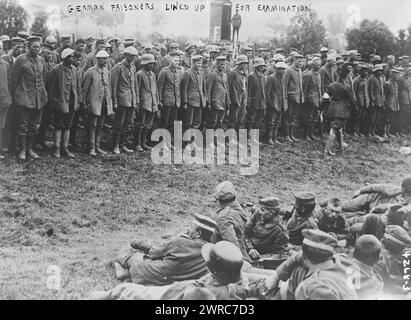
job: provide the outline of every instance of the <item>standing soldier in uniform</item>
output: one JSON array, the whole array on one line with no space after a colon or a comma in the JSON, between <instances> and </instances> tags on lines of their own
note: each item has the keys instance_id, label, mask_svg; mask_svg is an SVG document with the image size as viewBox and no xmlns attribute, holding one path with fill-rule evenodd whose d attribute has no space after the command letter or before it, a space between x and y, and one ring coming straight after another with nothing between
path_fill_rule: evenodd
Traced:
<instances>
[{"instance_id":1,"label":"standing soldier in uniform","mask_svg":"<svg viewBox=\"0 0 411 320\"><path fill-rule=\"evenodd\" d=\"M238 9L236 9L236 14L232 17L232 21L231 21L233 29L232 40L233 43L234 41L236 32L237 34L237 43L239 40L239 30L241 26L242 23L241 16Z\"/></svg>"},{"instance_id":2,"label":"standing soldier in uniform","mask_svg":"<svg viewBox=\"0 0 411 320\"><path fill-rule=\"evenodd\" d=\"M362 136L361 132L364 133L364 123L365 125L367 111L369 107L368 84L367 74L368 75L369 66L363 63L360 68L360 74L354 79L353 86L358 108L357 120L355 124L355 132L358 136Z\"/></svg>"},{"instance_id":3,"label":"standing soldier in uniform","mask_svg":"<svg viewBox=\"0 0 411 320\"><path fill-rule=\"evenodd\" d=\"M384 88L382 76L383 74L383 68L378 65L372 69L373 74L368 81L368 92L370 100L370 104L368 118L369 121L367 133L368 137L372 137L376 135L377 124L381 118L381 114L384 106Z\"/></svg>"},{"instance_id":4,"label":"standing soldier in uniform","mask_svg":"<svg viewBox=\"0 0 411 320\"><path fill-rule=\"evenodd\" d=\"M321 64L320 58L316 57L311 62L311 69L303 74L303 88L304 96L303 115L305 123L304 132L304 138L309 141L318 140L313 134L315 123L316 125L319 115L319 109L321 105L322 100L321 83L321 77L318 72L320 68Z\"/></svg>"},{"instance_id":5,"label":"standing soldier in uniform","mask_svg":"<svg viewBox=\"0 0 411 320\"><path fill-rule=\"evenodd\" d=\"M121 151L127 154L133 153L133 150L128 149L126 145L128 133L133 127L134 112L137 110L138 106L136 90L136 70L133 62L135 57L138 56L137 50L132 46L126 48L124 54L125 57L123 61L115 65L111 72L111 82L113 102L113 108L115 112L115 117L113 125L113 140L114 146L113 153L118 155Z\"/></svg>"},{"instance_id":6,"label":"standing soldier in uniform","mask_svg":"<svg viewBox=\"0 0 411 320\"><path fill-rule=\"evenodd\" d=\"M3 139L3 131L8 112L12 102L12 98L10 94L9 86L10 84L9 80L10 80L9 74L11 71L9 66L7 62L0 56L0 159L6 158L2 155Z\"/></svg>"},{"instance_id":7,"label":"standing soldier in uniform","mask_svg":"<svg viewBox=\"0 0 411 320\"><path fill-rule=\"evenodd\" d=\"M204 74L201 69L202 63L202 56L197 55L193 57L193 64L191 68L184 73L181 86L182 103L185 114L183 124L185 130L192 128L199 129L202 122L202 111L206 106L207 100L206 83Z\"/></svg>"},{"instance_id":8,"label":"standing soldier in uniform","mask_svg":"<svg viewBox=\"0 0 411 320\"><path fill-rule=\"evenodd\" d=\"M284 62L277 62L275 65L275 72L267 78L266 86L267 104L266 126L267 134L266 132L267 143L270 145L281 144L278 138L278 131L281 124L282 117L287 110L287 105L285 101L283 83L284 77L284 73L287 66Z\"/></svg>"},{"instance_id":9,"label":"standing soldier in uniform","mask_svg":"<svg viewBox=\"0 0 411 320\"><path fill-rule=\"evenodd\" d=\"M331 150L334 144L335 138L337 137L339 151L341 152L344 144L343 139L343 131L350 113L350 108L355 107L355 102L352 89L346 82L346 78L350 71L348 65L344 64L341 70L338 81L331 84L328 89L328 93L331 98L330 104L325 115L331 122L331 128L329 136L327 140L324 152L330 155L335 155Z\"/></svg>"},{"instance_id":10,"label":"standing soldier in uniform","mask_svg":"<svg viewBox=\"0 0 411 320\"><path fill-rule=\"evenodd\" d=\"M226 56L220 56L216 58L217 63L215 70L208 75L206 82L207 95L208 103L208 108L210 111L208 122L208 128L214 129L218 128L222 128L224 117L227 109L230 104L230 99L228 91L227 77L225 72L226 60Z\"/></svg>"},{"instance_id":11,"label":"standing soldier in uniform","mask_svg":"<svg viewBox=\"0 0 411 320\"><path fill-rule=\"evenodd\" d=\"M287 141L292 142L298 142L299 140L295 136L298 123L298 119L301 106L304 102L304 97L302 76L301 65L303 56L299 54L294 54L292 67L288 68L285 72L284 77L284 82L285 98L287 102L288 108L286 116L287 120Z\"/></svg>"},{"instance_id":12,"label":"standing soldier in uniform","mask_svg":"<svg viewBox=\"0 0 411 320\"><path fill-rule=\"evenodd\" d=\"M18 57L15 62L12 72L12 80L11 89L15 105L18 107L18 118L19 152L18 157L21 161L26 159L26 151L31 158L38 159L39 157L33 150L34 140L40 124L42 110L47 102L47 93L45 87L43 75L43 70L44 66L40 57L41 39L38 37L28 37L28 49L27 53Z\"/></svg>"},{"instance_id":13,"label":"standing soldier in uniform","mask_svg":"<svg viewBox=\"0 0 411 320\"><path fill-rule=\"evenodd\" d=\"M89 36L86 40L85 53L87 55L92 52L92 49L95 38L93 36Z\"/></svg>"},{"instance_id":14,"label":"standing soldier in uniform","mask_svg":"<svg viewBox=\"0 0 411 320\"><path fill-rule=\"evenodd\" d=\"M49 103L53 112L54 132L54 145L55 149L53 157L60 158L60 151L61 141L63 141L63 153L70 158L76 157L69 151L68 147L70 136L70 131L75 113L82 98L81 93L81 85L77 70L74 66L74 50L68 48L62 51L61 58L62 62L52 69L48 82L48 87Z\"/></svg>"},{"instance_id":15,"label":"standing soldier in uniform","mask_svg":"<svg viewBox=\"0 0 411 320\"><path fill-rule=\"evenodd\" d=\"M89 155L93 157L97 156L97 153L101 155L108 154L102 149L100 144L102 136L103 128L106 117L113 114L111 86L111 76L106 67L109 55L105 50L101 50L96 54L97 64L85 72L82 87L83 98L85 109L88 114L88 122L89 142L90 148Z\"/></svg>"},{"instance_id":16,"label":"standing soldier in uniform","mask_svg":"<svg viewBox=\"0 0 411 320\"><path fill-rule=\"evenodd\" d=\"M228 87L231 104L229 113L231 125L234 128L239 129L244 127L245 123L246 112L247 102L247 70L249 62L247 56L243 55L239 55L236 61L236 67L227 75Z\"/></svg>"},{"instance_id":17,"label":"standing soldier in uniform","mask_svg":"<svg viewBox=\"0 0 411 320\"><path fill-rule=\"evenodd\" d=\"M185 54L184 54L182 66L187 70L187 69L191 68L192 59L192 55L193 55L196 49L196 45L194 43L190 43L186 46L185 50Z\"/></svg>"},{"instance_id":18,"label":"standing soldier in uniform","mask_svg":"<svg viewBox=\"0 0 411 320\"><path fill-rule=\"evenodd\" d=\"M384 87L385 99L384 104L385 108L383 112L383 138L391 138L395 137L391 134L391 125L394 119L396 119L396 114L399 113L400 108L399 104L398 93L398 81L400 74L404 70L397 68L391 70L391 75L387 82L385 83Z\"/></svg>"},{"instance_id":19,"label":"standing soldier in uniform","mask_svg":"<svg viewBox=\"0 0 411 320\"><path fill-rule=\"evenodd\" d=\"M406 127L408 123L407 121L411 118L411 68L407 67L398 82L399 98L400 108L400 112L397 114L399 119L395 122L398 124L396 124L398 135L404 138L406 137L405 132L406 134Z\"/></svg>"},{"instance_id":20,"label":"standing soldier in uniform","mask_svg":"<svg viewBox=\"0 0 411 320\"><path fill-rule=\"evenodd\" d=\"M337 77L336 73L334 69L336 64L336 56L333 54L328 54L326 63L320 68L319 73L321 77L321 92L326 93L331 83L335 82ZM326 129L329 128L329 124L324 122L319 116L319 127L321 135L325 134ZM324 98L321 107L321 111L325 114L329 104L329 100Z\"/></svg>"},{"instance_id":21,"label":"standing soldier in uniform","mask_svg":"<svg viewBox=\"0 0 411 320\"><path fill-rule=\"evenodd\" d=\"M146 145L147 134L152 127L155 116L161 106L157 84L156 77L153 71L154 65L156 62L154 56L151 54L145 54L141 57L140 64L144 68L137 72L136 78L137 80L137 103L139 106L139 113L137 117L136 146L137 151L151 150L151 147Z\"/></svg>"},{"instance_id":22,"label":"standing soldier in uniform","mask_svg":"<svg viewBox=\"0 0 411 320\"><path fill-rule=\"evenodd\" d=\"M96 65L97 63L97 56L96 58L97 53L101 51L106 49L106 44L104 39L98 39L96 42L95 51L94 53L92 52L89 53L86 58L83 67L85 72L90 68ZM105 67L108 68L108 61Z\"/></svg>"},{"instance_id":23,"label":"standing soldier in uniform","mask_svg":"<svg viewBox=\"0 0 411 320\"><path fill-rule=\"evenodd\" d=\"M64 49L69 48L70 48L71 44L72 37L69 35L64 35L60 38L61 44L60 42L60 47L56 49L57 57L56 55L57 61L54 62L56 63L60 63L61 61L61 54Z\"/></svg>"}]
</instances>

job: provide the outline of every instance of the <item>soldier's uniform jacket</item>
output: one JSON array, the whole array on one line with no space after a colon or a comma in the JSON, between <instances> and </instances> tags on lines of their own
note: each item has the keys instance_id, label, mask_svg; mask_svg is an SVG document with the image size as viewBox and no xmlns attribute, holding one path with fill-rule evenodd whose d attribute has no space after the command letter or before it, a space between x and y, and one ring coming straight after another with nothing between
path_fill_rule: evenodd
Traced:
<instances>
[{"instance_id":1,"label":"soldier's uniform jacket","mask_svg":"<svg viewBox=\"0 0 411 320\"><path fill-rule=\"evenodd\" d=\"M255 70L248 78L248 93L247 98L249 107L255 110L265 110L266 106L265 82L264 75Z\"/></svg>"},{"instance_id":2,"label":"soldier's uniform jacket","mask_svg":"<svg viewBox=\"0 0 411 320\"><path fill-rule=\"evenodd\" d=\"M216 218L217 225L211 240L214 243L224 240L232 243L238 247L241 251L245 260L250 261L246 248L244 239L245 233L245 225L247 221L247 217L243 211L241 206L238 202L234 201L235 202L228 203L217 212L217 220Z\"/></svg>"},{"instance_id":3,"label":"soldier's uniform jacket","mask_svg":"<svg viewBox=\"0 0 411 320\"><path fill-rule=\"evenodd\" d=\"M199 70L195 71L191 68L184 73L181 85L181 93L182 103L192 107L205 107L207 100L206 84L205 77L203 72Z\"/></svg>"},{"instance_id":4,"label":"soldier's uniform jacket","mask_svg":"<svg viewBox=\"0 0 411 320\"><path fill-rule=\"evenodd\" d=\"M52 69L47 86L49 97L49 102L54 110L65 114L74 112L79 108L79 104L82 100L82 92L81 85L77 70L74 66L67 67L61 63ZM71 95L73 95L73 100L70 102Z\"/></svg>"},{"instance_id":5,"label":"soldier's uniform jacket","mask_svg":"<svg viewBox=\"0 0 411 320\"><path fill-rule=\"evenodd\" d=\"M407 75L403 75L398 81L399 101L399 102L401 106L406 105L410 105L411 103L411 80Z\"/></svg>"},{"instance_id":6,"label":"soldier's uniform jacket","mask_svg":"<svg viewBox=\"0 0 411 320\"><path fill-rule=\"evenodd\" d=\"M328 89L331 84L336 81L336 78L335 71L325 66L322 66L319 71L319 72L321 79L321 93L328 92Z\"/></svg>"},{"instance_id":7,"label":"soldier's uniform jacket","mask_svg":"<svg viewBox=\"0 0 411 320\"><path fill-rule=\"evenodd\" d=\"M267 98L267 109L274 109L279 112L283 111L287 111L288 105L285 100L285 94L283 85L283 81L284 77L278 77L276 73L274 73L267 77L265 90Z\"/></svg>"},{"instance_id":8,"label":"soldier's uniform jacket","mask_svg":"<svg viewBox=\"0 0 411 320\"><path fill-rule=\"evenodd\" d=\"M135 67L133 63L129 64L126 60L124 60L113 67L111 74L111 86L112 90L113 104L124 107L128 107L137 108L137 90L136 75L135 77L136 72Z\"/></svg>"},{"instance_id":9,"label":"soldier's uniform jacket","mask_svg":"<svg viewBox=\"0 0 411 320\"><path fill-rule=\"evenodd\" d=\"M159 96L160 100L164 106L175 107L179 108L181 105L181 83L183 76L182 70L169 66L164 68L160 72L158 79L158 84Z\"/></svg>"},{"instance_id":10,"label":"soldier's uniform jacket","mask_svg":"<svg viewBox=\"0 0 411 320\"><path fill-rule=\"evenodd\" d=\"M241 106L241 101L245 100L246 102L247 94L247 74L244 72L240 72L237 68L228 73L227 78L228 86L229 90L230 100L232 104L233 105L238 107Z\"/></svg>"},{"instance_id":11,"label":"soldier's uniform jacket","mask_svg":"<svg viewBox=\"0 0 411 320\"><path fill-rule=\"evenodd\" d=\"M319 73L311 71L308 71L303 74L303 87L304 97L305 103L309 103L309 104L318 108L320 105L322 99L321 86L321 77Z\"/></svg>"},{"instance_id":12,"label":"soldier's uniform jacket","mask_svg":"<svg viewBox=\"0 0 411 320\"><path fill-rule=\"evenodd\" d=\"M189 56L185 53L182 60L182 66L186 69L190 69L191 67L191 56Z\"/></svg>"},{"instance_id":13,"label":"soldier's uniform jacket","mask_svg":"<svg viewBox=\"0 0 411 320\"><path fill-rule=\"evenodd\" d=\"M224 72L220 73L216 70L211 72L207 78L206 81L207 97L212 109L219 110L225 110L230 104L230 100L227 81L227 76Z\"/></svg>"},{"instance_id":14,"label":"soldier's uniform jacket","mask_svg":"<svg viewBox=\"0 0 411 320\"><path fill-rule=\"evenodd\" d=\"M197 279L207 274L207 270L206 263L201 254L201 248L206 242L199 238L193 239L186 234L182 234L160 243L151 247L143 262L131 267L130 271L133 282L141 284L158 285L164 285L172 283L176 281L181 281L191 279Z\"/></svg>"},{"instance_id":15,"label":"soldier's uniform jacket","mask_svg":"<svg viewBox=\"0 0 411 320\"><path fill-rule=\"evenodd\" d=\"M378 107L382 108L384 105L384 89L382 77L377 77L373 74L368 80L368 92L370 100L370 106L374 107Z\"/></svg>"},{"instance_id":16,"label":"soldier's uniform jacket","mask_svg":"<svg viewBox=\"0 0 411 320\"><path fill-rule=\"evenodd\" d=\"M382 278L384 282L384 293L389 294L404 294L404 291L402 287L404 283L403 277L404 267L402 261L402 257L395 257L389 254L386 249L382 248L381 253L380 260L374 268L375 273L379 274Z\"/></svg>"},{"instance_id":17,"label":"soldier's uniform jacket","mask_svg":"<svg viewBox=\"0 0 411 320\"><path fill-rule=\"evenodd\" d=\"M102 104L105 97L107 104L107 115L111 115L114 113L112 105L111 80L111 76L109 71L105 68L101 68L96 65L91 68L85 72L84 77L82 84L82 90L84 105L86 107L87 111L96 116L101 116L102 108Z\"/></svg>"},{"instance_id":18,"label":"soldier's uniform jacket","mask_svg":"<svg viewBox=\"0 0 411 320\"><path fill-rule=\"evenodd\" d=\"M326 213L327 208L323 208L317 213L316 217L319 229L323 231L328 233L332 233L336 236L338 240L348 239L351 237L351 233L349 225L347 223L345 217L337 213L334 218L329 218Z\"/></svg>"},{"instance_id":19,"label":"soldier's uniform jacket","mask_svg":"<svg viewBox=\"0 0 411 320\"><path fill-rule=\"evenodd\" d=\"M399 105L398 92L398 83L397 81L393 81L391 77L385 84L384 87L385 99L384 104L387 109L394 111L399 111L400 107Z\"/></svg>"},{"instance_id":20,"label":"soldier's uniform jacket","mask_svg":"<svg viewBox=\"0 0 411 320\"><path fill-rule=\"evenodd\" d=\"M10 106L12 102L12 97L11 97L9 85L10 85L9 80L9 74L10 72L8 63L1 58L0 59L0 109L2 108L6 108ZM0 122L1 123L5 119L1 119Z\"/></svg>"},{"instance_id":21,"label":"soldier's uniform jacket","mask_svg":"<svg viewBox=\"0 0 411 320\"><path fill-rule=\"evenodd\" d=\"M353 83L355 95L358 107L363 108L368 108L369 106L369 101L368 90L367 79L360 76L360 75L355 78Z\"/></svg>"},{"instance_id":22,"label":"soldier's uniform jacket","mask_svg":"<svg viewBox=\"0 0 411 320\"><path fill-rule=\"evenodd\" d=\"M136 92L139 105L140 109L155 113L158 111L159 96L156 77L153 71L147 72L143 69L138 71L136 75L137 81L137 92Z\"/></svg>"},{"instance_id":23,"label":"soldier's uniform jacket","mask_svg":"<svg viewBox=\"0 0 411 320\"><path fill-rule=\"evenodd\" d=\"M292 216L287 223L286 227L288 232L289 242L294 245L301 245L303 240L302 230L305 229L318 229L318 225L313 217L302 217L297 214L295 210Z\"/></svg>"},{"instance_id":24,"label":"soldier's uniform jacket","mask_svg":"<svg viewBox=\"0 0 411 320\"><path fill-rule=\"evenodd\" d=\"M304 96L302 80L302 73L301 69L297 69L293 66L286 69L284 75L284 82L285 98L288 100L293 101L297 103L304 103Z\"/></svg>"},{"instance_id":25,"label":"soldier's uniform jacket","mask_svg":"<svg viewBox=\"0 0 411 320\"><path fill-rule=\"evenodd\" d=\"M255 249L261 254L280 254L285 252L288 244L288 239L282 226L278 222L274 222L267 224L265 224L262 218L261 212L257 210L251 217L248 221L245 226L245 241L247 250Z\"/></svg>"},{"instance_id":26,"label":"soldier's uniform jacket","mask_svg":"<svg viewBox=\"0 0 411 320\"><path fill-rule=\"evenodd\" d=\"M50 74L52 70L56 65L57 64L52 61L46 61L43 57L43 64L44 68L42 69L44 70L43 73L44 82L46 85L47 86L48 79Z\"/></svg>"},{"instance_id":27,"label":"soldier's uniform jacket","mask_svg":"<svg viewBox=\"0 0 411 320\"><path fill-rule=\"evenodd\" d=\"M83 67L86 72L89 68L90 68L96 65L97 63L96 53L89 53L86 57L84 61L84 63Z\"/></svg>"},{"instance_id":28,"label":"soldier's uniform jacket","mask_svg":"<svg viewBox=\"0 0 411 320\"><path fill-rule=\"evenodd\" d=\"M355 104L352 88L348 85L341 82L335 82L329 86L328 93L331 98L330 104L326 112L326 117L330 119L348 119L350 115L350 110Z\"/></svg>"},{"instance_id":29,"label":"soldier's uniform jacket","mask_svg":"<svg viewBox=\"0 0 411 320\"><path fill-rule=\"evenodd\" d=\"M18 57L15 62L12 71L12 79L11 88L14 101L16 104L30 108L37 109L42 109L47 102L47 95L43 75L43 65L42 58L38 56L35 59L27 54L23 54Z\"/></svg>"}]
</instances>

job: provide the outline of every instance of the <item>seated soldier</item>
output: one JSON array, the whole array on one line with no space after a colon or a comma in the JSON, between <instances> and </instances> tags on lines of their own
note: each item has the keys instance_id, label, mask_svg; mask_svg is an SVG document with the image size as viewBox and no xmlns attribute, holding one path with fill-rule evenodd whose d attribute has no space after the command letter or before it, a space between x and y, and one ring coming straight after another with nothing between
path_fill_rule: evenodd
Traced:
<instances>
[{"instance_id":1,"label":"seated soldier","mask_svg":"<svg viewBox=\"0 0 411 320\"><path fill-rule=\"evenodd\" d=\"M259 259L261 254L279 254L287 252L288 239L283 228L279 222L279 216L281 209L279 205L279 199L275 197L267 197L259 200L259 210L255 211L245 225L245 241L247 250L250 257L255 260Z\"/></svg>"},{"instance_id":2,"label":"seated soldier","mask_svg":"<svg viewBox=\"0 0 411 320\"><path fill-rule=\"evenodd\" d=\"M303 240L302 229L318 229L317 223L313 217L313 213L316 205L315 197L312 193L306 192L302 192L304 193L295 194L295 203L291 218L287 221L287 229L289 238L289 242L293 245L301 246Z\"/></svg>"},{"instance_id":3,"label":"seated soldier","mask_svg":"<svg viewBox=\"0 0 411 320\"><path fill-rule=\"evenodd\" d=\"M187 299L187 295L191 294L193 288L202 288L206 289L218 300L241 300L246 298L248 293L248 282L241 271L243 261L243 257L239 248L231 243L226 241L222 241L215 244L205 244L201 251L203 258L206 262L208 273L197 280L187 280L163 286L148 286L132 283L127 283L121 284L108 291L96 291L91 293L90 298L94 300L174 300Z\"/></svg>"},{"instance_id":4,"label":"seated soldier","mask_svg":"<svg viewBox=\"0 0 411 320\"><path fill-rule=\"evenodd\" d=\"M318 223L318 227L319 229L332 235L339 240L350 240L352 236L349 225L347 223L345 217L341 213L342 209L340 200L336 198L332 198L327 202L326 206L322 208L316 216Z\"/></svg>"},{"instance_id":5,"label":"seated soldier","mask_svg":"<svg viewBox=\"0 0 411 320\"><path fill-rule=\"evenodd\" d=\"M381 217L381 215L373 214L368 214L360 218L364 217L363 222L357 222L351 226L351 231L355 236L366 235L372 235L376 237L380 242L383 237L385 232L386 226Z\"/></svg>"},{"instance_id":6,"label":"seated soldier","mask_svg":"<svg viewBox=\"0 0 411 320\"><path fill-rule=\"evenodd\" d=\"M407 233L402 227L395 225L386 226L385 234L382 240L382 247L381 258L374 269L374 271L382 277L384 284L384 293L391 295L405 295L406 293L402 287L404 283L403 276L404 270L402 254L405 248L411 248L411 239Z\"/></svg>"},{"instance_id":7,"label":"seated soldier","mask_svg":"<svg viewBox=\"0 0 411 320\"><path fill-rule=\"evenodd\" d=\"M131 278L132 282L140 284L165 285L173 282L199 278L207 273L206 264L201 254L201 249L204 244L209 241L216 225L215 221L203 215L196 214L194 221L195 227L187 234L182 234L160 243L156 245L146 241L140 240L133 240L131 246L139 251L128 249L117 257L115 263L116 276L120 280Z\"/></svg>"}]
</instances>

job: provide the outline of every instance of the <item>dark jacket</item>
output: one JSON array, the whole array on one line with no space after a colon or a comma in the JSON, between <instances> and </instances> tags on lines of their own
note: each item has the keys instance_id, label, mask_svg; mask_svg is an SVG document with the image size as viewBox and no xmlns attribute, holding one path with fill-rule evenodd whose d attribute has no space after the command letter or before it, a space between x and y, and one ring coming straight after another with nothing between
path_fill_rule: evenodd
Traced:
<instances>
[{"instance_id":1,"label":"dark jacket","mask_svg":"<svg viewBox=\"0 0 411 320\"><path fill-rule=\"evenodd\" d=\"M65 114L74 112L79 108L79 104L82 100L82 92L80 80L77 69L73 66L67 67L61 63L53 68L49 76L49 80L47 86L49 98L49 102L54 110ZM75 98L70 106L70 99L72 93Z\"/></svg>"},{"instance_id":2,"label":"dark jacket","mask_svg":"<svg viewBox=\"0 0 411 320\"><path fill-rule=\"evenodd\" d=\"M411 79L407 76L402 76L398 81L399 101L400 105L410 105L411 103Z\"/></svg>"},{"instance_id":3,"label":"dark jacket","mask_svg":"<svg viewBox=\"0 0 411 320\"><path fill-rule=\"evenodd\" d=\"M159 96L160 100L164 106L175 107L179 108L181 105L181 83L183 76L181 70L172 68L173 67L169 66L162 69L159 74L158 79L158 84Z\"/></svg>"},{"instance_id":4,"label":"dark jacket","mask_svg":"<svg viewBox=\"0 0 411 320\"><path fill-rule=\"evenodd\" d=\"M182 103L192 107L206 107L207 100L206 85L205 77L203 72L201 71L196 72L191 68L184 73L181 86L182 88L181 93Z\"/></svg>"},{"instance_id":5,"label":"dark jacket","mask_svg":"<svg viewBox=\"0 0 411 320\"><path fill-rule=\"evenodd\" d=\"M370 100L370 106L373 107L383 107L384 105L384 90L382 78L378 78L374 75L373 75L369 78L368 83L368 92Z\"/></svg>"},{"instance_id":6,"label":"dark jacket","mask_svg":"<svg viewBox=\"0 0 411 320\"><path fill-rule=\"evenodd\" d=\"M257 71L254 71L248 78L248 104L250 108L257 110L265 110L266 106L265 83L265 78L263 74L259 75Z\"/></svg>"},{"instance_id":7,"label":"dark jacket","mask_svg":"<svg viewBox=\"0 0 411 320\"><path fill-rule=\"evenodd\" d=\"M294 245L302 245L303 238L302 234L302 230L305 229L318 229L318 226L316 222L313 217L303 217L299 216L294 210L294 213L287 223L286 227L288 232L289 242Z\"/></svg>"},{"instance_id":8,"label":"dark jacket","mask_svg":"<svg viewBox=\"0 0 411 320\"><path fill-rule=\"evenodd\" d=\"M228 90L227 77L225 73L220 73L216 71L211 72L207 78L206 81L207 97L212 109L219 110L225 110L230 104L230 100Z\"/></svg>"},{"instance_id":9,"label":"dark jacket","mask_svg":"<svg viewBox=\"0 0 411 320\"><path fill-rule=\"evenodd\" d=\"M384 106L388 109L394 111L399 111L400 107L399 105L398 92L398 83L397 81L393 81L391 77L385 84L384 87L385 97Z\"/></svg>"},{"instance_id":10,"label":"dark jacket","mask_svg":"<svg viewBox=\"0 0 411 320\"><path fill-rule=\"evenodd\" d=\"M11 89L14 102L19 105L35 109L42 109L47 103L47 95L43 75L43 65L42 58L38 56L35 59L27 54L23 54L18 57L15 62L12 71L12 80Z\"/></svg>"},{"instance_id":11,"label":"dark jacket","mask_svg":"<svg viewBox=\"0 0 411 320\"><path fill-rule=\"evenodd\" d=\"M130 107L137 108L137 94L136 96L137 84L135 75L136 71L133 63L129 64L125 59L123 61L115 65L111 72L111 84L113 100L113 104L124 107Z\"/></svg>"},{"instance_id":12,"label":"dark jacket","mask_svg":"<svg viewBox=\"0 0 411 320\"><path fill-rule=\"evenodd\" d=\"M327 208L323 208L316 216L318 223L318 228L325 232L334 234L338 240L349 239L351 235L350 228L345 219L343 215L338 214L333 218L328 217L326 212Z\"/></svg>"},{"instance_id":13,"label":"dark jacket","mask_svg":"<svg viewBox=\"0 0 411 320\"><path fill-rule=\"evenodd\" d=\"M1 58L0 59L0 109L2 108L6 108L10 106L12 102L12 99L9 88L9 75L10 71L8 63ZM0 123L2 122L3 118L2 120L1 118Z\"/></svg>"},{"instance_id":14,"label":"dark jacket","mask_svg":"<svg viewBox=\"0 0 411 320\"><path fill-rule=\"evenodd\" d=\"M155 74L151 70L149 74L143 69L138 71L136 75L137 83L137 88L136 92L138 104L141 110L144 110L152 112L157 112L158 110L159 97L157 83Z\"/></svg>"},{"instance_id":15,"label":"dark jacket","mask_svg":"<svg viewBox=\"0 0 411 320\"><path fill-rule=\"evenodd\" d=\"M367 79L360 76L357 76L354 80L353 84L354 88L355 95L358 107L361 108L367 108L369 107L369 103L368 88Z\"/></svg>"},{"instance_id":16,"label":"dark jacket","mask_svg":"<svg viewBox=\"0 0 411 320\"><path fill-rule=\"evenodd\" d=\"M224 205L217 213L217 220L216 218L217 225L211 240L214 243L224 240L232 243L238 247L241 251L245 260L250 261L246 248L244 239L245 235L245 225L247 221L247 217L243 211L241 206L238 202L234 201Z\"/></svg>"},{"instance_id":17,"label":"dark jacket","mask_svg":"<svg viewBox=\"0 0 411 320\"><path fill-rule=\"evenodd\" d=\"M227 78L228 85L231 104L238 107L241 106L241 101L245 100L246 102L247 96L247 76L246 72L242 73L237 69L235 69L228 73Z\"/></svg>"},{"instance_id":18,"label":"dark jacket","mask_svg":"<svg viewBox=\"0 0 411 320\"><path fill-rule=\"evenodd\" d=\"M291 67L286 69L284 75L284 82L285 98L290 101L293 101L297 103L304 103L304 96L302 80L302 73L301 69L296 69L295 67Z\"/></svg>"},{"instance_id":19,"label":"dark jacket","mask_svg":"<svg viewBox=\"0 0 411 320\"><path fill-rule=\"evenodd\" d=\"M330 104L328 108L325 116L330 119L338 118L341 119L348 119L350 115L350 110L355 104L355 100L354 100L352 88L348 85L341 82L335 82L329 86L328 93L331 98Z\"/></svg>"},{"instance_id":20,"label":"dark jacket","mask_svg":"<svg viewBox=\"0 0 411 320\"><path fill-rule=\"evenodd\" d=\"M285 94L283 84L284 76L280 77L275 73L274 73L267 77L265 90L267 98L267 109L273 109L280 112L283 111L287 111L288 106L285 100Z\"/></svg>"},{"instance_id":21,"label":"dark jacket","mask_svg":"<svg viewBox=\"0 0 411 320\"><path fill-rule=\"evenodd\" d=\"M321 91L322 93L327 92L329 87L332 83L336 81L336 75L334 70L330 69L324 65L320 68L319 72L321 79Z\"/></svg>"},{"instance_id":22,"label":"dark jacket","mask_svg":"<svg viewBox=\"0 0 411 320\"><path fill-rule=\"evenodd\" d=\"M303 85L304 99L305 103L307 103L318 108L320 105L322 99L321 84L321 77L319 73L315 73L312 71L308 71L303 74Z\"/></svg>"}]
</instances>

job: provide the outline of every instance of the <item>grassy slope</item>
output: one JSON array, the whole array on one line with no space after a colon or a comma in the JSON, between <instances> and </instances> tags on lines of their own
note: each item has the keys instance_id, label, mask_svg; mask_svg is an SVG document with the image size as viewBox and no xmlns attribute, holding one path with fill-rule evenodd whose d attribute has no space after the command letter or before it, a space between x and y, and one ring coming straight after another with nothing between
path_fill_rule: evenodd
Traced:
<instances>
[{"instance_id":1,"label":"grassy slope","mask_svg":"<svg viewBox=\"0 0 411 320\"><path fill-rule=\"evenodd\" d=\"M151 163L149 154L120 157L115 161L92 159L82 154L75 160L56 160L48 156L37 162L17 163L12 160L0 164L0 289L0 299L71 299L84 298L94 289L109 288L116 284L110 262L118 250L134 237L156 239L179 232L189 226L189 214L195 212L211 214L217 209L212 197L213 187L222 180L231 180L237 187L242 201L254 201L261 195L275 194L282 199L285 206L292 202L292 191L314 191L319 199L337 195L344 199L349 197L357 187L365 183L388 182L399 183L402 176L411 172L411 157L400 156L398 150L401 145L399 141L388 144L374 144L364 140L351 143L345 155L332 158L323 156L320 143L312 144L301 142L298 148L285 145L277 148L261 147L260 152L260 169L257 175L249 177L239 175L236 166L156 166ZM46 288L47 268L50 264L58 265L62 271L61 289L56 292ZM45 233L51 228L54 232L50 237Z\"/></svg>"}]
</instances>

